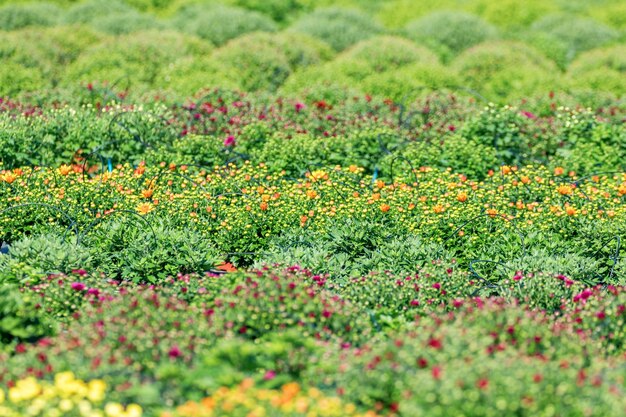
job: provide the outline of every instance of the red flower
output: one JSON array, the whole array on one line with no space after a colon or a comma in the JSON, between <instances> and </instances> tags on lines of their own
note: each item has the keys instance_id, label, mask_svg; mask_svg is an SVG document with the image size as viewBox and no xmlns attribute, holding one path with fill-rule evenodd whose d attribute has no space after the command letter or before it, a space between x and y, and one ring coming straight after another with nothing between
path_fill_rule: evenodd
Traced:
<instances>
[{"instance_id":1,"label":"red flower","mask_svg":"<svg viewBox=\"0 0 626 417\"><path fill-rule=\"evenodd\" d=\"M482 378L478 380L476 384L477 388L484 390L488 388L489 383L488 379L484 378Z\"/></svg>"},{"instance_id":2,"label":"red flower","mask_svg":"<svg viewBox=\"0 0 626 417\"><path fill-rule=\"evenodd\" d=\"M441 341L440 339L432 338L428 341L428 346L438 350L441 350L443 346Z\"/></svg>"}]
</instances>

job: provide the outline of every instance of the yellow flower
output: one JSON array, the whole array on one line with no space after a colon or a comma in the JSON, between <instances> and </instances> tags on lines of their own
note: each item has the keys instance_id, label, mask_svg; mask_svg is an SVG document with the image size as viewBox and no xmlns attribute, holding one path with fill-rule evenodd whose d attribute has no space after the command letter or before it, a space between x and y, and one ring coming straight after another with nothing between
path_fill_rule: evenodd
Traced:
<instances>
[{"instance_id":1,"label":"yellow flower","mask_svg":"<svg viewBox=\"0 0 626 417\"><path fill-rule=\"evenodd\" d=\"M122 405L118 403L107 403L104 408L105 414L108 417L123 417L124 415L124 409Z\"/></svg>"},{"instance_id":2,"label":"yellow flower","mask_svg":"<svg viewBox=\"0 0 626 417\"><path fill-rule=\"evenodd\" d=\"M137 404L130 404L126 409L125 417L141 417L143 412L142 407Z\"/></svg>"},{"instance_id":3,"label":"yellow flower","mask_svg":"<svg viewBox=\"0 0 626 417\"><path fill-rule=\"evenodd\" d=\"M137 212L142 215L145 215L149 213L154 210L154 205L150 203L140 203L136 208Z\"/></svg>"},{"instance_id":4,"label":"yellow flower","mask_svg":"<svg viewBox=\"0 0 626 417\"><path fill-rule=\"evenodd\" d=\"M4 402L5 398L5 394L3 390L1 388L0 390L0 404L2 404Z\"/></svg>"},{"instance_id":5,"label":"yellow flower","mask_svg":"<svg viewBox=\"0 0 626 417\"><path fill-rule=\"evenodd\" d=\"M100 402L104 399L105 389L106 391L106 386L105 382L99 379L89 381L88 388L87 397L90 401L95 402Z\"/></svg>"},{"instance_id":6,"label":"yellow flower","mask_svg":"<svg viewBox=\"0 0 626 417\"><path fill-rule=\"evenodd\" d=\"M572 194L572 188L570 185L562 184L557 189L558 192L562 195L568 195Z\"/></svg>"},{"instance_id":7,"label":"yellow flower","mask_svg":"<svg viewBox=\"0 0 626 417\"><path fill-rule=\"evenodd\" d=\"M33 399L35 397L41 392L41 388L38 383L34 377L28 377L28 378L18 381L15 386L9 389L9 400L14 403L20 402L20 401Z\"/></svg>"},{"instance_id":8,"label":"yellow flower","mask_svg":"<svg viewBox=\"0 0 626 417\"><path fill-rule=\"evenodd\" d=\"M72 171L72 167L70 165L64 164L60 166L58 170L59 172L62 176L66 176Z\"/></svg>"}]
</instances>

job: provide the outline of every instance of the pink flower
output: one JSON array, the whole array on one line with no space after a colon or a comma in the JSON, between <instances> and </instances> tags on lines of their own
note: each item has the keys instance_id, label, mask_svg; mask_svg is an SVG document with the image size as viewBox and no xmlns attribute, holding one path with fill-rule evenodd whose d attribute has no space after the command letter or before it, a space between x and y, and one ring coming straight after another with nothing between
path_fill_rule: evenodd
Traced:
<instances>
[{"instance_id":1,"label":"pink flower","mask_svg":"<svg viewBox=\"0 0 626 417\"><path fill-rule=\"evenodd\" d=\"M302 103L301 102L297 102L294 107L295 107L296 112L298 112L298 113L303 110L306 106Z\"/></svg>"},{"instance_id":2,"label":"pink flower","mask_svg":"<svg viewBox=\"0 0 626 417\"><path fill-rule=\"evenodd\" d=\"M414 301L413 299L410 303L411 306L418 306L420 305L419 301L414 299Z\"/></svg>"},{"instance_id":3,"label":"pink flower","mask_svg":"<svg viewBox=\"0 0 626 417\"><path fill-rule=\"evenodd\" d=\"M236 145L236 141L234 136L230 135L223 141L224 146L228 147L232 147Z\"/></svg>"},{"instance_id":4,"label":"pink flower","mask_svg":"<svg viewBox=\"0 0 626 417\"><path fill-rule=\"evenodd\" d=\"M73 274L77 274L78 275L83 276L87 275L87 271L83 269L75 269L71 271Z\"/></svg>"},{"instance_id":5,"label":"pink flower","mask_svg":"<svg viewBox=\"0 0 626 417\"><path fill-rule=\"evenodd\" d=\"M86 287L84 283L79 282L75 282L71 284L71 288L76 291L81 291L85 290Z\"/></svg>"},{"instance_id":6,"label":"pink flower","mask_svg":"<svg viewBox=\"0 0 626 417\"><path fill-rule=\"evenodd\" d=\"M268 370L264 375L263 379L268 381L274 379L276 376L276 372L272 370Z\"/></svg>"},{"instance_id":7,"label":"pink flower","mask_svg":"<svg viewBox=\"0 0 626 417\"><path fill-rule=\"evenodd\" d=\"M437 290L441 289L441 284L437 282L438 283L434 283L432 286L432 288L437 289Z\"/></svg>"},{"instance_id":8,"label":"pink flower","mask_svg":"<svg viewBox=\"0 0 626 417\"><path fill-rule=\"evenodd\" d=\"M174 359L179 357L182 356L182 351L176 346L174 346L169 350L168 355L169 357Z\"/></svg>"},{"instance_id":9,"label":"pink flower","mask_svg":"<svg viewBox=\"0 0 626 417\"><path fill-rule=\"evenodd\" d=\"M527 111L523 111L522 114L526 117L530 119L534 119L537 117L532 113Z\"/></svg>"}]
</instances>

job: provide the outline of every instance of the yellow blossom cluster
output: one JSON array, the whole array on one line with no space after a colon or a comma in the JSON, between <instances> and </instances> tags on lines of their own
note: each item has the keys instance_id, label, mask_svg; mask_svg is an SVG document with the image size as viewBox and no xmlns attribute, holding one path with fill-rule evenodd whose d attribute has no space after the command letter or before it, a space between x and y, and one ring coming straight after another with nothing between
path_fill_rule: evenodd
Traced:
<instances>
[{"instance_id":1,"label":"yellow blossom cluster","mask_svg":"<svg viewBox=\"0 0 626 417\"><path fill-rule=\"evenodd\" d=\"M50 417L142 417L143 411L139 405L131 404L126 407L114 402L105 402L106 383L98 378L87 382L76 378L71 371L56 373L54 382L40 381L33 377L29 377L19 380L6 392L0 388L0 416L9 417L43 416Z\"/></svg>"}]
</instances>

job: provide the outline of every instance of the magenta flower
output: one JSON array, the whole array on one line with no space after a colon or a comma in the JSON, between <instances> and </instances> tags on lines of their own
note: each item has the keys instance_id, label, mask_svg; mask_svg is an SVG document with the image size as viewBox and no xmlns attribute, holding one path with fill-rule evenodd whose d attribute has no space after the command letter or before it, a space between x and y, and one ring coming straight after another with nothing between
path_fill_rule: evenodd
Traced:
<instances>
[{"instance_id":1,"label":"magenta flower","mask_svg":"<svg viewBox=\"0 0 626 417\"><path fill-rule=\"evenodd\" d=\"M304 109L305 109L306 106L302 103L301 102L297 102L294 107L295 107L296 112L298 112L298 113Z\"/></svg>"},{"instance_id":2,"label":"magenta flower","mask_svg":"<svg viewBox=\"0 0 626 417\"><path fill-rule=\"evenodd\" d=\"M182 351L176 346L174 346L169 350L168 355L169 357L173 359L177 358L181 356L182 356Z\"/></svg>"},{"instance_id":3,"label":"magenta flower","mask_svg":"<svg viewBox=\"0 0 626 417\"><path fill-rule=\"evenodd\" d=\"M234 136L231 135L226 138L223 143L225 147L232 147L236 145L236 141Z\"/></svg>"},{"instance_id":4,"label":"magenta flower","mask_svg":"<svg viewBox=\"0 0 626 417\"><path fill-rule=\"evenodd\" d=\"M86 287L84 283L79 282L75 282L71 284L71 288L76 291L81 291L85 290Z\"/></svg>"},{"instance_id":5,"label":"magenta flower","mask_svg":"<svg viewBox=\"0 0 626 417\"><path fill-rule=\"evenodd\" d=\"M83 276L87 275L87 271L83 269L75 269L71 271L73 274L77 274L78 275Z\"/></svg>"},{"instance_id":6,"label":"magenta flower","mask_svg":"<svg viewBox=\"0 0 626 417\"><path fill-rule=\"evenodd\" d=\"M265 374L263 378L265 379L263 380L271 380L275 378L276 376L276 372L272 370L268 370Z\"/></svg>"}]
</instances>

